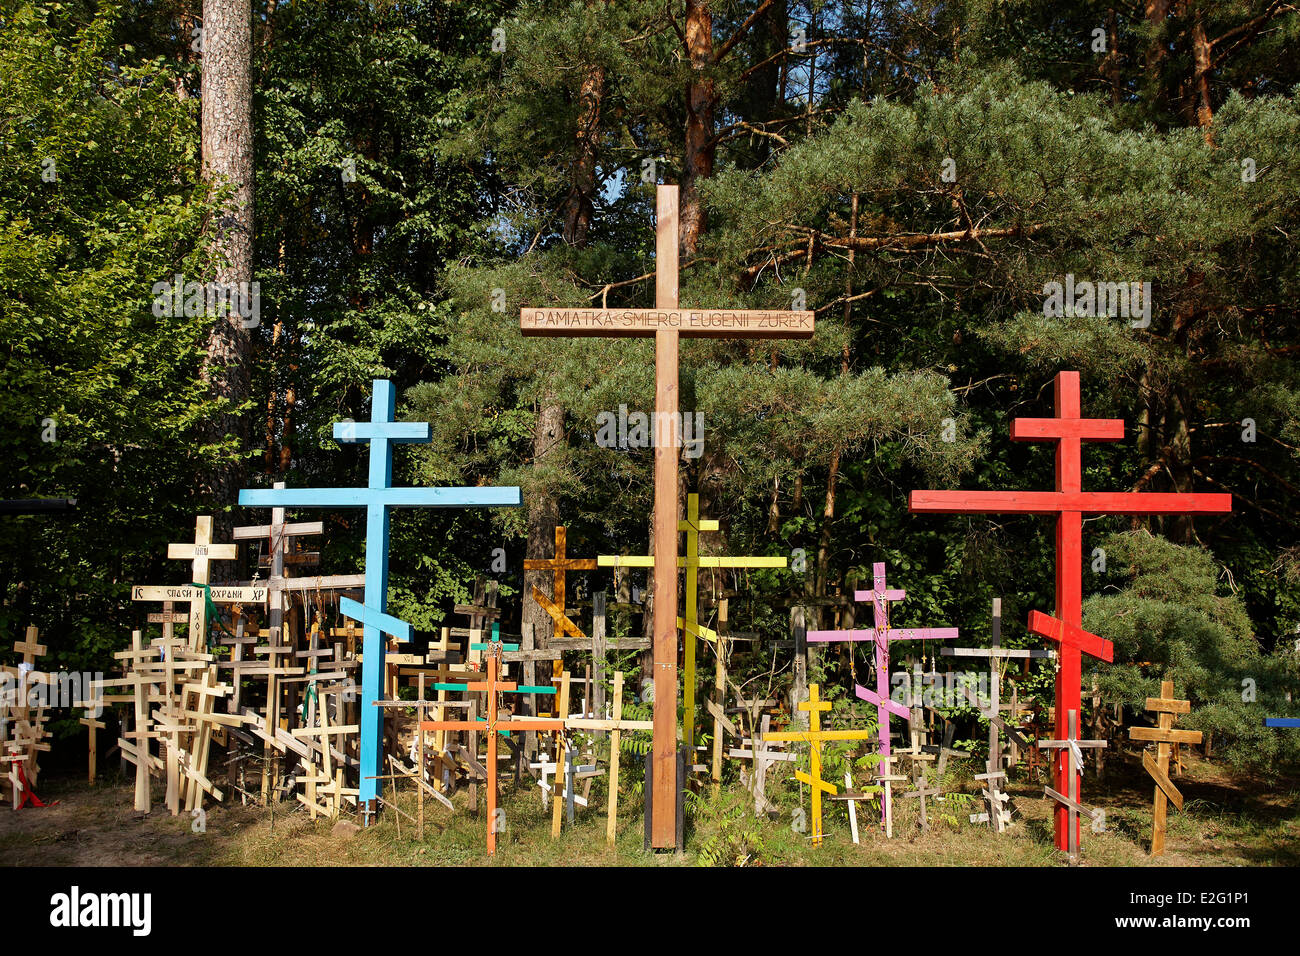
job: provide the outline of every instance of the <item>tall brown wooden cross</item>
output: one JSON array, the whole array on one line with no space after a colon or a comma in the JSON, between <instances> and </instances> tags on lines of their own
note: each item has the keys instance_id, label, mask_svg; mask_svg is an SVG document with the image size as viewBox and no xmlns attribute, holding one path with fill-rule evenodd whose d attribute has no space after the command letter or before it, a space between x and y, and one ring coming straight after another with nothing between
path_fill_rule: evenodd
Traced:
<instances>
[{"instance_id":1,"label":"tall brown wooden cross","mask_svg":"<svg viewBox=\"0 0 1300 956\"><path fill-rule=\"evenodd\" d=\"M654 309L560 308L522 308L520 329L523 335L609 337L620 336L655 337L654 518L655 565L653 574L654 700L653 789L651 846L661 849L676 847L677 647L677 500L681 433L678 427L679 337L758 338L810 338L814 330L814 313L806 311L679 309L678 248L679 188L675 185L659 185L656 198L656 301Z\"/></svg>"}]
</instances>

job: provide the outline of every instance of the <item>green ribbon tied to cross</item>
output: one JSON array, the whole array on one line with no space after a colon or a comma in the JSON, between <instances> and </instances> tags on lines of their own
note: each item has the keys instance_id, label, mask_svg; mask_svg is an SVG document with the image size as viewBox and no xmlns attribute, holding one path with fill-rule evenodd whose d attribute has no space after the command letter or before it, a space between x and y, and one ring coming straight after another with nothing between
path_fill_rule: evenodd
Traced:
<instances>
[{"instance_id":1,"label":"green ribbon tied to cross","mask_svg":"<svg viewBox=\"0 0 1300 956\"><path fill-rule=\"evenodd\" d=\"M193 582L191 586L203 589L205 606L205 645L210 651L216 645L212 635L211 627L213 622L227 635L233 638L236 636L224 625L221 619L218 608L211 598L211 585Z\"/></svg>"}]
</instances>

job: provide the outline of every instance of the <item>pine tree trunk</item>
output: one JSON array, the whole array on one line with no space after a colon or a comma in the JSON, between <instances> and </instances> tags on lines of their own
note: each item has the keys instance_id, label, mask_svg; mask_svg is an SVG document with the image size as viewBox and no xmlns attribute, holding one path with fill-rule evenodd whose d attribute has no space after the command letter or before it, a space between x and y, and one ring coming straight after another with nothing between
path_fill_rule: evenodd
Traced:
<instances>
[{"instance_id":1,"label":"pine tree trunk","mask_svg":"<svg viewBox=\"0 0 1300 956\"><path fill-rule=\"evenodd\" d=\"M1164 33L1169 12L1169 0L1145 0L1144 12L1148 27L1153 33L1145 54L1145 72L1149 98L1152 106L1158 108L1165 102L1165 95L1162 82L1162 72L1166 56Z\"/></svg>"},{"instance_id":2,"label":"pine tree trunk","mask_svg":"<svg viewBox=\"0 0 1300 956\"><path fill-rule=\"evenodd\" d=\"M687 90L687 115L681 197L680 224L680 248L685 255L692 256L705 229L705 217L699 187L701 181L712 176L715 150L712 140L714 135L714 112L717 101L716 86L710 74L713 56L712 17L708 0L687 0L685 33L687 52L694 74Z\"/></svg>"},{"instance_id":3,"label":"pine tree trunk","mask_svg":"<svg viewBox=\"0 0 1300 956\"><path fill-rule=\"evenodd\" d=\"M581 111L575 136L576 150L570 165L570 187L564 202L564 241L574 247L586 246L594 209L595 177L606 82L605 69L594 65L585 72L580 88ZM540 490L530 495L525 505L528 509L526 555L530 560L551 558L554 548L554 530L560 519L557 499L546 491ZM539 408L533 435L533 468L542 467L553 448L564 441L565 406L548 399ZM554 629L551 617L528 596L534 586L549 597L553 597L553 578L550 572L525 572L524 587L523 622L534 624L537 646L546 648Z\"/></svg>"},{"instance_id":4,"label":"pine tree trunk","mask_svg":"<svg viewBox=\"0 0 1300 956\"><path fill-rule=\"evenodd\" d=\"M205 181L234 189L229 202L208 221L207 229L216 261L215 281L230 289L252 281L254 224L253 191L253 143L251 89L251 10L246 0L204 0L201 105L202 168ZM249 397L249 373L250 337L238 313L215 316L208 336L207 353L203 373L213 397L228 401L233 406L214 420L213 439L234 435L246 444L247 422L235 409ZM221 509L235 504L243 470L240 460L234 459L215 465L207 476L203 493L217 512L218 541L229 533L230 519L221 517Z\"/></svg>"},{"instance_id":5,"label":"pine tree trunk","mask_svg":"<svg viewBox=\"0 0 1300 956\"><path fill-rule=\"evenodd\" d=\"M1207 36L1201 11L1198 7L1192 16L1191 37L1193 53L1193 91L1195 99L1195 121L1197 126L1204 130L1205 142L1213 146L1212 129L1213 113L1209 83L1209 76L1211 69L1211 47Z\"/></svg>"},{"instance_id":6,"label":"pine tree trunk","mask_svg":"<svg viewBox=\"0 0 1300 956\"><path fill-rule=\"evenodd\" d=\"M565 202L566 207L564 237L570 245L580 247L586 244L594 210L595 172L603 103L606 89L606 78L604 68L594 65L585 73L580 90L580 115L576 138L577 152L570 171L570 190Z\"/></svg>"},{"instance_id":7,"label":"pine tree trunk","mask_svg":"<svg viewBox=\"0 0 1300 956\"><path fill-rule=\"evenodd\" d=\"M525 503L528 511L526 554L528 559L547 559L553 556L555 543L554 530L559 521L558 503L554 496L544 490L530 493ZM554 402L543 404L538 412L533 435L532 461L535 469L544 467L551 452L564 441L564 406ZM554 628L551 618L541 606L529 597L523 601L523 622L534 626L537 646L543 648L548 647ZM553 574L548 571L524 571L524 593L529 596L534 586L549 597L553 597Z\"/></svg>"}]
</instances>

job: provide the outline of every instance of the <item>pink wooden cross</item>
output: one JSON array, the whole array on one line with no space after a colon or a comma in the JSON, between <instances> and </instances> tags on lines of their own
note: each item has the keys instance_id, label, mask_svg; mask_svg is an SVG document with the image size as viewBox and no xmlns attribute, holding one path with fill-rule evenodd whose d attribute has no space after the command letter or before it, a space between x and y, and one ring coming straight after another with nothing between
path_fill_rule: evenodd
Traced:
<instances>
[{"instance_id":1,"label":"pink wooden cross","mask_svg":"<svg viewBox=\"0 0 1300 956\"><path fill-rule=\"evenodd\" d=\"M910 719L910 709L891 699L889 684L889 645L890 641L956 639L959 635L958 628L891 628L889 621L889 602L902 601L906 595L905 590L887 587L885 563L873 563L873 588L855 591L855 601L873 603L874 628L842 630L815 630L807 632L807 640L812 642L859 641L873 640L875 648L876 690L855 683L855 696L877 706L881 762L878 774L883 778L889 775L890 739L889 714L894 714L904 719ZM882 826L887 807L882 806ZM889 796L888 781L885 781L887 801Z\"/></svg>"}]
</instances>

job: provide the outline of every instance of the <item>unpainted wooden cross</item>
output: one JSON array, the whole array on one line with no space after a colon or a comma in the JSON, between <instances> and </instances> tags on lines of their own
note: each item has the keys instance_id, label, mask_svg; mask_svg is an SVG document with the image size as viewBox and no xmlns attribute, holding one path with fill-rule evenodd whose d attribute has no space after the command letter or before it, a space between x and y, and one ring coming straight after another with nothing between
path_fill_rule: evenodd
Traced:
<instances>
[{"instance_id":1,"label":"unpainted wooden cross","mask_svg":"<svg viewBox=\"0 0 1300 956\"><path fill-rule=\"evenodd\" d=\"M1080 801L1080 783L1084 764L1082 748L1107 747L1107 742L1103 740L1078 740L1079 719L1077 711L1071 711L1067 718L1067 737L1059 740L1039 740L1036 745L1041 749L1054 749L1063 754L1069 771L1067 778L1070 793L1064 794L1049 786L1044 788L1046 794L1064 808L1069 817L1069 834L1071 839L1065 851L1071 864L1077 863L1079 851L1078 832L1078 817L1082 815L1091 818L1095 830L1104 827L1105 815L1101 809L1085 807Z\"/></svg>"},{"instance_id":2,"label":"unpainted wooden cross","mask_svg":"<svg viewBox=\"0 0 1300 956\"><path fill-rule=\"evenodd\" d=\"M1168 804L1172 802L1180 812L1184 806L1182 794L1172 782L1168 775L1171 744L1192 744L1202 742L1202 731L1174 729L1175 715L1189 714L1191 707L1189 700L1174 699L1174 681L1165 679L1161 685L1160 698L1146 698L1144 710L1158 714L1156 728L1131 727L1129 733L1130 739L1156 743L1156 755L1153 759L1149 750L1144 748L1142 759L1143 766L1155 782L1153 810L1153 826L1150 856L1164 855Z\"/></svg>"},{"instance_id":3,"label":"unpainted wooden cross","mask_svg":"<svg viewBox=\"0 0 1300 956\"><path fill-rule=\"evenodd\" d=\"M814 314L810 311L707 310L680 309L678 299L679 191L676 185L660 185L656 197L656 300L654 309L614 309L522 308L520 327L523 335L572 336L654 337L656 396L654 476L655 500L653 521L656 564L654 574L654 716L656 725L652 757L651 845L658 850L677 847L677 628L677 499L681 436L678 432L679 337L808 338L814 333Z\"/></svg>"}]
</instances>

